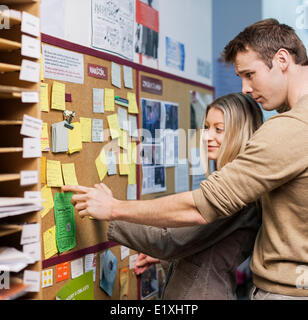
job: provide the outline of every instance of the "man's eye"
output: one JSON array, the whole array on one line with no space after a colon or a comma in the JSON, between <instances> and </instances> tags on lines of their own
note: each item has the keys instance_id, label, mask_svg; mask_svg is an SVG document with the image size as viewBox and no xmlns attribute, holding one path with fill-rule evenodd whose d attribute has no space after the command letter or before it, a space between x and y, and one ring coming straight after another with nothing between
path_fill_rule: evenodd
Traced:
<instances>
[{"instance_id":1,"label":"man's eye","mask_svg":"<svg viewBox=\"0 0 308 320\"><path fill-rule=\"evenodd\" d=\"M251 79L252 77L252 73L247 73L246 76L247 79Z\"/></svg>"}]
</instances>

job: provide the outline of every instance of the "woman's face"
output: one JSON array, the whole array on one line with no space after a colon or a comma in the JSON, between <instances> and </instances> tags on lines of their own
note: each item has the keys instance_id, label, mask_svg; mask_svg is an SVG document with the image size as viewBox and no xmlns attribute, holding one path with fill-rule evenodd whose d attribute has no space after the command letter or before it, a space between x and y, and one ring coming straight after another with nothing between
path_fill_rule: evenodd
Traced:
<instances>
[{"instance_id":1,"label":"woman's face","mask_svg":"<svg viewBox=\"0 0 308 320\"><path fill-rule=\"evenodd\" d=\"M223 112L219 109L212 107L208 112L207 116L205 120L204 129L202 135L202 137L205 147L207 147L208 155L208 160L217 160L220 148L224 138L225 132L225 125L224 116Z\"/></svg>"}]
</instances>

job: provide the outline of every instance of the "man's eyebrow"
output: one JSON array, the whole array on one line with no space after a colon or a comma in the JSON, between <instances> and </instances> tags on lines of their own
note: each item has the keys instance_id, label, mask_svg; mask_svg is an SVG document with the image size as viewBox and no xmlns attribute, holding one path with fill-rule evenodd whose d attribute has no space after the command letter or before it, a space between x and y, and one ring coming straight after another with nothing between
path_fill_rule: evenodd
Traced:
<instances>
[{"instance_id":1,"label":"man's eyebrow","mask_svg":"<svg viewBox=\"0 0 308 320\"><path fill-rule=\"evenodd\" d=\"M243 69L245 70L238 70L236 73L237 77L238 76L245 73L250 72L252 72L248 69Z\"/></svg>"}]
</instances>

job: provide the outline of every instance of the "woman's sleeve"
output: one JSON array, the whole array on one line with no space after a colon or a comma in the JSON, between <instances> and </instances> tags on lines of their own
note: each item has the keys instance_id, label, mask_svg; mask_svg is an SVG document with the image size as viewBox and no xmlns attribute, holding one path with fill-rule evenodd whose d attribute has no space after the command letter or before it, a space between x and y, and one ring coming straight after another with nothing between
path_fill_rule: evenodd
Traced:
<instances>
[{"instance_id":1,"label":"woman's sleeve","mask_svg":"<svg viewBox=\"0 0 308 320\"><path fill-rule=\"evenodd\" d=\"M260 226L260 211L253 205L251 205L232 216L219 219L207 225L190 227L174 228L159 228L120 221L113 221L109 223L108 234L108 239L119 243L132 249L160 259L171 260L186 257L204 250L215 244L223 239L239 228L247 228L256 233Z\"/></svg>"}]
</instances>

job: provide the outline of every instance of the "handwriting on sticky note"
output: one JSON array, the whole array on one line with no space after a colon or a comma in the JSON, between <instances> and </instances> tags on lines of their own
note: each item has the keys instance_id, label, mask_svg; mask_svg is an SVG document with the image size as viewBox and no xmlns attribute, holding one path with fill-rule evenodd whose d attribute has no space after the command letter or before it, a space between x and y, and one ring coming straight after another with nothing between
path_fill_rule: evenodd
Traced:
<instances>
[{"instance_id":1,"label":"handwriting on sticky note","mask_svg":"<svg viewBox=\"0 0 308 320\"><path fill-rule=\"evenodd\" d=\"M47 169L47 185L50 187L61 187L63 186L63 182L61 169L61 165L60 161L52 160L47 160L46 171Z\"/></svg>"}]
</instances>

